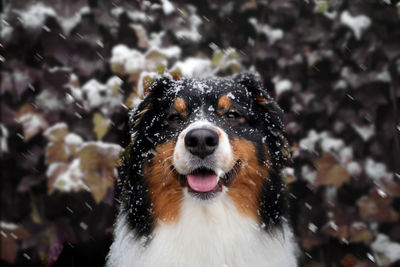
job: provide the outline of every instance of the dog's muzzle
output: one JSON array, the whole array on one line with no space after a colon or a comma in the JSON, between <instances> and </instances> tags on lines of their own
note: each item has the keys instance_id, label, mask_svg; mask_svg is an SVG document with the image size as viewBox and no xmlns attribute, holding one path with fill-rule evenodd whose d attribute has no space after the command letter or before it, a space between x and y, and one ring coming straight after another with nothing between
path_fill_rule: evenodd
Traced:
<instances>
[{"instance_id":1,"label":"dog's muzzle","mask_svg":"<svg viewBox=\"0 0 400 267\"><path fill-rule=\"evenodd\" d=\"M193 155L203 159L214 152L218 146L219 142L219 137L217 133L213 130L205 128L194 129L189 131L186 135L184 139L184 143L187 150Z\"/></svg>"},{"instance_id":2,"label":"dog's muzzle","mask_svg":"<svg viewBox=\"0 0 400 267\"><path fill-rule=\"evenodd\" d=\"M222 186L226 184L227 178L235 164L234 157L228 135L220 128L207 121L196 121L191 124L179 134L175 145L172 163L175 169L182 179L184 185L187 185L189 192L194 193L202 198L209 198L217 193L222 191Z\"/></svg>"}]
</instances>

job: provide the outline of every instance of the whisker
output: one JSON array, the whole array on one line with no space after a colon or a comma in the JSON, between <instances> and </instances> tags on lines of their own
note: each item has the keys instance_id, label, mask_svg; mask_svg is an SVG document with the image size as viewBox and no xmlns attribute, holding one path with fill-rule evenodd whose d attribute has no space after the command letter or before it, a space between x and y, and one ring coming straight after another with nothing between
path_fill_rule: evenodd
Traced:
<instances>
[{"instance_id":1,"label":"whisker","mask_svg":"<svg viewBox=\"0 0 400 267\"><path fill-rule=\"evenodd\" d=\"M165 175L166 178L169 177L169 176L172 172L176 170L172 163L164 170L170 169L170 170L166 176Z\"/></svg>"},{"instance_id":2,"label":"whisker","mask_svg":"<svg viewBox=\"0 0 400 267\"><path fill-rule=\"evenodd\" d=\"M161 164L164 165L166 161L174 157L173 156L173 155L170 156L165 158Z\"/></svg>"},{"instance_id":3,"label":"whisker","mask_svg":"<svg viewBox=\"0 0 400 267\"><path fill-rule=\"evenodd\" d=\"M162 174L163 176L167 176L171 173L169 171L167 174L167 171L171 169L171 165L174 169L174 167L172 163L167 164L169 165L164 165L164 169Z\"/></svg>"}]
</instances>

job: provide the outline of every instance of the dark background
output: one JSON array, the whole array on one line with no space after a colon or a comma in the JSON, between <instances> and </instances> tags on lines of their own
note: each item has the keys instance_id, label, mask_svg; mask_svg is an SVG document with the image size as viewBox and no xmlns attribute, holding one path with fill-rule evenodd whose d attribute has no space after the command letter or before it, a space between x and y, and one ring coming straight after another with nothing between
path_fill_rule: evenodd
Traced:
<instances>
[{"instance_id":1,"label":"dark background","mask_svg":"<svg viewBox=\"0 0 400 267\"><path fill-rule=\"evenodd\" d=\"M293 157L292 168L285 169L285 179L290 191L291 215L297 240L302 249L301 263L305 266L399 266L400 252L400 148L399 144L400 54L400 7L397 1L349 0L315 1L310 0L278 1L176 1L168 2L75 0L21 1L2 1L1 42L1 125L0 129L1 159L1 264L5 266L102 266L112 239L112 226L116 213L113 185L120 147L125 147L130 138L127 132L127 107L133 108L142 96L138 92L139 87L146 88L155 73L171 72L175 78L190 71L189 67L173 68L175 63L183 62L190 57L202 58L206 74L228 75L251 67L261 74L264 84L286 112L285 119ZM122 59L116 55L125 48L112 49L121 44L126 46ZM249 18L255 18L260 25L258 32ZM164 33L157 42L152 33ZM168 53L168 46L181 53Z\"/></svg>"}]
</instances>

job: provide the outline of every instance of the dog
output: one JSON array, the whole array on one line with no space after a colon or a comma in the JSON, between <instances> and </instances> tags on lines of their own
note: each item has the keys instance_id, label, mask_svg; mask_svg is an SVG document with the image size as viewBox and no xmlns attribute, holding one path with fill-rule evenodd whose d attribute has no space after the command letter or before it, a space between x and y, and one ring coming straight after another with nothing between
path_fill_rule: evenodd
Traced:
<instances>
[{"instance_id":1,"label":"dog","mask_svg":"<svg viewBox=\"0 0 400 267\"><path fill-rule=\"evenodd\" d=\"M287 219L286 189L281 177L281 170L287 164L289 155L282 120L282 110L263 87L258 76L252 73L241 73L227 78L192 79L186 78L176 81L167 77L160 77L150 86L148 95L130 115L131 135L132 141L125 150L120 171L120 210L115 227L114 238L107 260L107 267L137 266L141 267L156 266L176 267L185 266L233 267L237 266L290 267L297 266L297 246Z\"/></svg>"}]
</instances>

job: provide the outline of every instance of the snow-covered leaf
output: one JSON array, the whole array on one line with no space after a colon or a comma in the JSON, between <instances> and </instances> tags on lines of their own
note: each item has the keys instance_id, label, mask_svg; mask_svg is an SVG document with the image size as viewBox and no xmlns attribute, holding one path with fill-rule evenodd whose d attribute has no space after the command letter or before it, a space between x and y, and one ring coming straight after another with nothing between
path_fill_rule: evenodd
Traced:
<instances>
[{"instance_id":1,"label":"snow-covered leaf","mask_svg":"<svg viewBox=\"0 0 400 267\"><path fill-rule=\"evenodd\" d=\"M149 41L147 32L143 25L139 24L131 24L130 26L134 31L138 39L138 46L143 49L148 49L149 47Z\"/></svg>"},{"instance_id":2,"label":"snow-covered leaf","mask_svg":"<svg viewBox=\"0 0 400 267\"><path fill-rule=\"evenodd\" d=\"M48 186L48 194L52 194L56 190L63 192L76 192L85 190L89 190L83 180L84 177L81 168L79 159L75 159L70 163L54 163L50 164L47 173L48 178L47 182Z\"/></svg>"},{"instance_id":3,"label":"snow-covered leaf","mask_svg":"<svg viewBox=\"0 0 400 267\"><path fill-rule=\"evenodd\" d=\"M379 233L374 241L371 246L372 249L379 260L380 261L378 263L382 266L386 266L390 264L400 260L400 243L391 241L389 237L387 235Z\"/></svg>"},{"instance_id":4,"label":"snow-covered leaf","mask_svg":"<svg viewBox=\"0 0 400 267\"><path fill-rule=\"evenodd\" d=\"M29 104L26 104L20 108L16 116L15 115L15 120L23 126L23 132L25 140L26 141L27 141L43 130L44 130L49 126L48 123L43 115L38 112Z\"/></svg>"},{"instance_id":5,"label":"snow-covered leaf","mask_svg":"<svg viewBox=\"0 0 400 267\"><path fill-rule=\"evenodd\" d=\"M371 23L371 19L368 17L364 15L352 16L348 11L344 11L341 15L340 18L341 22L352 30L357 40L360 40L364 31L370 27Z\"/></svg>"}]
</instances>

